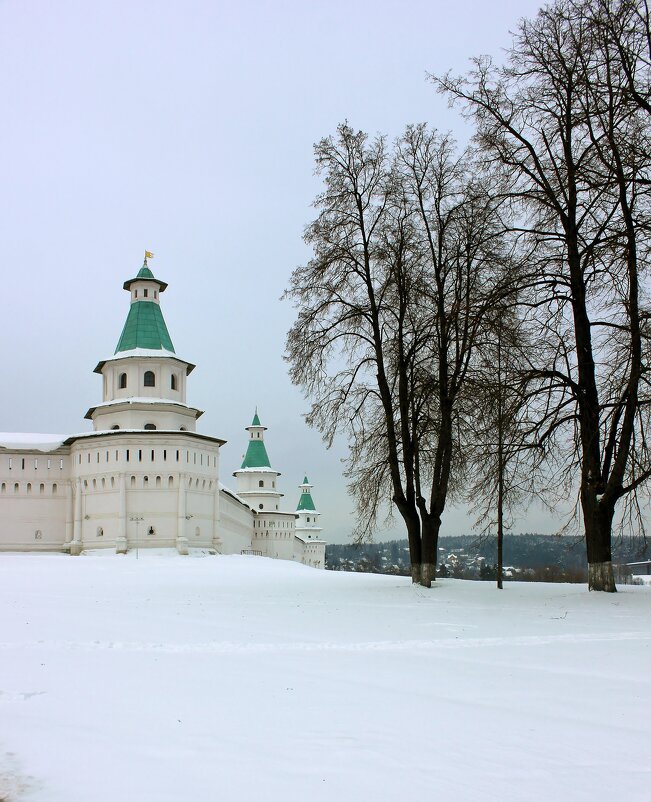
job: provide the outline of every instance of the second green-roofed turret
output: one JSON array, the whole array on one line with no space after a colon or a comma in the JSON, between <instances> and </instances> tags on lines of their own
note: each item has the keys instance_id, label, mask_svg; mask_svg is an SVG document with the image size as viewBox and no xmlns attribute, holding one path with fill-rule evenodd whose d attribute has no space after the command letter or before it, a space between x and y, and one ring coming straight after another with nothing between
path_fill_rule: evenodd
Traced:
<instances>
[{"instance_id":1,"label":"second green-roofed turret","mask_svg":"<svg viewBox=\"0 0 651 802\"><path fill-rule=\"evenodd\" d=\"M311 494L312 485L310 485L306 475L301 486L300 485L301 493L297 507L297 511L307 510L314 511L316 510Z\"/></svg>"},{"instance_id":2,"label":"second green-roofed turret","mask_svg":"<svg viewBox=\"0 0 651 802\"><path fill-rule=\"evenodd\" d=\"M320 513L316 509L311 492L313 485L309 483L308 477L305 476L303 482L299 487L301 492L296 510L298 514L298 519L296 525L296 535L304 540L320 540L321 536L322 528L319 524Z\"/></svg>"},{"instance_id":3,"label":"second green-roofed turret","mask_svg":"<svg viewBox=\"0 0 651 802\"><path fill-rule=\"evenodd\" d=\"M237 495L256 511L278 511L280 500L283 494L279 492L276 485L279 472L272 469L264 442L264 432L266 428L261 423L256 409L251 425L246 428L250 435L246 453L244 457L240 468L234 472L237 482Z\"/></svg>"},{"instance_id":4,"label":"second green-roofed turret","mask_svg":"<svg viewBox=\"0 0 651 802\"><path fill-rule=\"evenodd\" d=\"M251 425L246 430L250 432L250 437L245 456L241 465L241 469L261 467L266 468L271 468L269 459L264 442L264 432L267 428L262 426L256 409Z\"/></svg>"}]
</instances>

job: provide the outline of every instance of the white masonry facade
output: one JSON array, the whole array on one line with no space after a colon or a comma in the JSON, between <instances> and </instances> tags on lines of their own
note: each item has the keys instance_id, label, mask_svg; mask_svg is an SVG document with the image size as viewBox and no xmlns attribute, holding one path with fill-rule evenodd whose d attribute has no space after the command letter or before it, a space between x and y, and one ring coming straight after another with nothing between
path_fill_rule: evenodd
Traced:
<instances>
[{"instance_id":1,"label":"white masonry facade","mask_svg":"<svg viewBox=\"0 0 651 802\"><path fill-rule=\"evenodd\" d=\"M160 309L160 296L168 286L153 275L146 262L136 276L123 284L130 295L129 313L114 356L99 362L94 371L102 376L102 401L87 411L93 430L72 436L0 433L0 551L63 551L75 556L88 549L110 548L121 554L137 547L171 547L186 555L191 548L206 549L217 554L251 554L295 561L318 568L325 568L325 547L310 494L308 504L315 526L305 529L305 478L296 510L283 510L278 485L279 473L271 468L257 411L250 427L248 448L233 491L220 483L219 459L224 440L196 432L196 422L203 412L187 403L187 380L195 366L176 355Z\"/></svg>"}]
</instances>

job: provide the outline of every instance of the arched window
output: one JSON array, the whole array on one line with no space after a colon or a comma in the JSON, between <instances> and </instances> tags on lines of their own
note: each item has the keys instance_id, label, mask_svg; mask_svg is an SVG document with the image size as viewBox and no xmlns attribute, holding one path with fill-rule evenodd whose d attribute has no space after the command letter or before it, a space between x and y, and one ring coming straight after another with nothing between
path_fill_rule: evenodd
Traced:
<instances>
[{"instance_id":1,"label":"arched window","mask_svg":"<svg viewBox=\"0 0 651 802\"><path fill-rule=\"evenodd\" d=\"M135 487L135 476L131 476L130 479L130 485L132 488Z\"/></svg>"},{"instance_id":2,"label":"arched window","mask_svg":"<svg viewBox=\"0 0 651 802\"><path fill-rule=\"evenodd\" d=\"M259 509L263 509L263 504L259 504Z\"/></svg>"},{"instance_id":3,"label":"arched window","mask_svg":"<svg viewBox=\"0 0 651 802\"><path fill-rule=\"evenodd\" d=\"M126 389L127 387L127 374L125 373L121 373L119 377L119 389Z\"/></svg>"},{"instance_id":4,"label":"arched window","mask_svg":"<svg viewBox=\"0 0 651 802\"><path fill-rule=\"evenodd\" d=\"M259 487L262 488L264 487L264 482L263 480L259 480Z\"/></svg>"},{"instance_id":5,"label":"arched window","mask_svg":"<svg viewBox=\"0 0 651 802\"><path fill-rule=\"evenodd\" d=\"M57 490L58 488L56 483L53 483L52 488L52 494L55 495L57 494Z\"/></svg>"},{"instance_id":6,"label":"arched window","mask_svg":"<svg viewBox=\"0 0 651 802\"><path fill-rule=\"evenodd\" d=\"M156 481L155 479L156 485L156 487L159 488L161 487L161 476L156 476Z\"/></svg>"},{"instance_id":7,"label":"arched window","mask_svg":"<svg viewBox=\"0 0 651 802\"><path fill-rule=\"evenodd\" d=\"M153 371L146 371L144 374L144 387L155 387L155 375Z\"/></svg>"},{"instance_id":8,"label":"arched window","mask_svg":"<svg viewBox=\"0 0 651 802\"><path fill-rule=\"evenodd\" d=\"M144 427L145 430L156 430L156 425L151 423L147 423Z\"/></svg>"},{"instance_id":9,"label":"arched window","mask_svg":"<svg viewBox=\"0 0 651 802\"><path fill-rule=\"evenodd\" d=\"M42 482L39 486L39 492L40 494L44 494L45 490L45 486Z\"/></svg>"},{"instance_id":10,"label":"arched window","mask_svg":"<svg viewBox=\"0 0 651 802\"><path fill-rule=\"evenodd\" d=\"M14 493L18 493L19 491L19 483L15 483L14 486Z\"/></svg>"},{"instance_id":11,"label":"arched window","mask_svg":"<svg viewBox=\"0 0 651 802\"><path fill-rule=\"evenodd\" d=\"M181 428L180 426L180 431L186 431L186 428L182 426Z\"/></svg>"},{"instance_id":12,"label":"arched window","mask_svg":"<svg viewBox=\"0 0 651 802\"><path fill-rule=\"evenodd\" d=\"M173 476L169 476L168 479L168 487L171 488L173 487L174 483L174 481Z\"/></svg>"},{"instance_id":13,"label":"arched window","mask_svg":"<svg viewBox=\"0 0 651 802\"><path fill-rule=\"evenodd\" d=\"M28 494L32 492L32 485L31 483L27 483L27 492Z\"/></svg>"},{"instance_id":14,"label":"arched window","mask_svg":"<svg viewBox=\"0 0 651 802\"><path fill-rule=\"evenodd\" d=\"M119 425L113 425L111 428L111 430L118 430L120 428Z\"/></svg>"},{"instance_id":15,"label":"arched window","mask_svg":"<svg viewBox=\"0 0 651 802\"><path fill-rule=\"evenodd\" d=\"M177 379L176 374L172 374L170 382L171 390L177 390Z\"/></svg>"}]
</instances>

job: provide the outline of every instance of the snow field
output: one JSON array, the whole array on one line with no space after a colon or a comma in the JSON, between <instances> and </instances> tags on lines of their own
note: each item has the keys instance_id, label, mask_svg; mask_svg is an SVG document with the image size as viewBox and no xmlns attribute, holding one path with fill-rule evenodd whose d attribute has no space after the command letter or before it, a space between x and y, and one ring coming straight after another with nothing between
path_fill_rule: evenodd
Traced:
<instances>
[{"instance_id":1,"label":"snow field","mask_svg":"<svg viewBox=\"0 0 651 802\"><path fill-rule=\"evenodd\" d=\"M53 554L0 555L0 800L51 802L207 802L392 801L411 796L455 802L648 800L651 795L651 737L648 712L651 695L651 591L642 587L624 587L618 595L588 594L583 586L509 583L501 594L489 583L442 580L429 592L401 578L317 571L292 563L252 557L217 557L141 551L139 558L96 552L77 558Z\"/></svg>"}]
</instances>

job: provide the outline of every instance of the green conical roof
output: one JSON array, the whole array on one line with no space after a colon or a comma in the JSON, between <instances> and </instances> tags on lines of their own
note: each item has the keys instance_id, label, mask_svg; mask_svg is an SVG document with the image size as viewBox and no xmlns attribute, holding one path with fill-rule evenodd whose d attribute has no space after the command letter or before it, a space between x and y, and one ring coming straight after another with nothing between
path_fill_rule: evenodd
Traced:
<instances>
[{"instance_id":1,"label":"green conical roof","mask_svg":"<svg viewBox=\"0 0 651 802\"><path fill-rule=\"evenodd\" d=\"M145 262L142 267L137 274L137 278L155 278L152 272Z\"/></svg>"},{"instance_id":2,"label":"green conical roof","mask_svg":"<svg viewBox=\"0 0 651 802\"><path fill-rule=\"evenodd\" d=\"M159 304L151 301L137 300L132 303L115 352L129 351L138 348L157 350L175 351L165 323ZM148 268L143 267L140 271L141 275L145 269L150 272Z\"/></svg>"},{"instance_id":3,"label":"green conical roof","mask_svg":"<svg viewBox=\"0 0 651 802\"><path fill-rule=\"evenodd\" d=\"M256 409L252 422L251 426L261 426L260 420Z\"/></svg>"},{"instance_id":4,"label":"green conical roof","mask_svg":"<svg viewBox=\"0 0 651 802\"><path fill-rule=\"evenodd\" d=\"M262 467L271 468L270 462L266 450L263 439L251 439L248 444L247 451L241 466L242 469L247 468L257 468Z\"/></svg>"},{"instance_id":5,"label":"green conical roof","mask_svg":"<svg viewBox=\"0 0 651 802\"><path fill-rule=\"evenodd\" d=\"M307 510L312 511L316 511L314 503L310 493L306 492L301 494L297 507L297 511Z\"/></svg>"},{"instance_id":6,"label":"green conical roof","mask_svg":"<svg viewBox=\"0 0 651 802\"><path fill-rule=\"evenodd\" d=\"M316 511L314 503L309 490L304 490L301 494L297 508L297 511L307 510L310 511ZM303 483L305 486L309 484L307 476L306 476Z\"/></svg>"}]
</instances>

